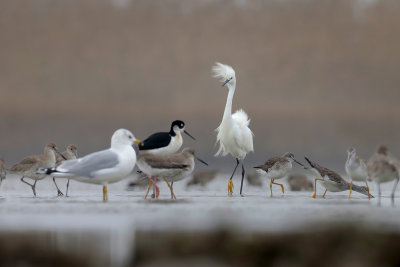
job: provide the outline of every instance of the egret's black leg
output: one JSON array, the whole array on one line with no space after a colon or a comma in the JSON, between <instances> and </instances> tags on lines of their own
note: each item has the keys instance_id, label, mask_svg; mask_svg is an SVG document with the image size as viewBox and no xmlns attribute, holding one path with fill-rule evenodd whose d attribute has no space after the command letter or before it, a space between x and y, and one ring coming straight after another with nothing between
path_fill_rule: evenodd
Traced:
<instances>
[{"instance_id":1,"label":"egret's black leg","mask_svg":"<svg viewBox=\"0 0 400 267\"><path fill-rule=\"evenodd\" d=\"M242 162L242 175L241 184L240 191L240 195L243 196L242 193L243 184L245 173L244 165L243 164L243 160Z\"/></svg>"},{"instance_id":2,"label":"egret's black leg","mask_svg":"<svg viewBox=\"0 0 400 267\"><path fill-rule=\"evenodd\" d=\"M239 159L236 158L236 163L237 163L233 172L229 180L228 185L228 196L232 196L233 192L233 187L234 187L232 179L235 172L239 164Z\"/></svg>"},{"instance_id":3,"label":"egret's black leg","mask_svg":"<svg viewBox=\"0 0 400 267\"><path fill-rule=\"evenodd\" d=\"M395 181L391 196L392 206L394 206L394 200L396 188L399 182L399 177L397 177L397 179Z\"/></svg>"},{"instance_id":4,"label":"egret's black leg","mask_svg":"<svg viewBox=\"0 0 400 267\"><path fill-rule=\"evenodd\" d=\"M237 163L232 174L230 178L231 181L232 179L234 174L239 164L239 159L236 159Z\"/></svg>"}]
</instances>

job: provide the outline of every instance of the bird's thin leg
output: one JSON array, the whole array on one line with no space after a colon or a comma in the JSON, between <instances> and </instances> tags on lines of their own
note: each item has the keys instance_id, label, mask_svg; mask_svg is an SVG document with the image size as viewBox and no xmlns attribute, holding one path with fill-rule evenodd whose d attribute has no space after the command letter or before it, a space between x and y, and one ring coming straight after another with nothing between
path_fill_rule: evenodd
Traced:
<instances>
[{"instance_id":1,"label":"bird's thin leg","mask_svg":"<svg viewBox=\"0 0 400 267\"><path fill-rule=\"evenodd\" d=\"M368 192L368 197L370 201L371 198L370 189L368 184L367 181L365 181L367 190Z\"/></svg>"},{"instance_id":2,"label":"bird's thin leg","mask_svg":"<svg viewBox=\"0 0 400 267\"><path fill-rule=\"evenodd\" d=\"M150 190L152 183L151 179L149 179L149 182L146 194L145 195L144 199L147 199L148 194Z\"/></svg>"},{"instance_id":3,"label":"bird's thin leg","mask_svg":"<svg viewBox=\"0 0 400 267\"><path fill-rule=\"evenodd\" d=\"M30 186L34 194L34 196L36 196L35 191L33 188L33 184L31 184L27 182L24 180L24 175L21 179L22 182Z\"/></svg>"},{"instance_id":4,"label":"bird's thin leg","mask_svg":"<svg viewBox=\"0 0 400 267\"><path fill-rule=\"evenodd\" d=\"M232 196L233 192L233 187L234 187L232 179L235 172L239 164L239 159L236 158L236 161L237 163L231 176L228 183L228 196Z\"/></svg>"},{"instance_id":5,"label":"bird's thin leg","mask_svg":"<svg viewBox=\"0 0 400 267\"><path fill-rule=\"evenodd\" d=\"M395 194L396 188L399 182L399 177L397 177L397 179L395 181L391 196L392 206L394 206Z\"/></svg>"},{"instance_id":6,"label":"bird's thin leg","mask_svg":"<svg viewBox=\"0 0 400 267\"><path fill-rule=\"evenodd\" d=\"M160 190L158 186L157 185L157 178L155 175L152 179L153 185L155 188L155 197L158 199L160 192Z\"/></svg>"},{"instance_id":7,"label":"bird's thin leg","mask_svg":"<svg viewBox=\"0 0 400 267\"><path fill-rule=\"evenodd\" d=\"M273 179L271 183L277 185L279 185L281 187L282 191L283 194L284 192L284 188L283 184L275 183Z\"/></svg>"},{"instance_id":8,"label":"bird's thin leg","mask_svg":"<svg viewBox=\"0 0 400 267\"><path fill-rule=\"evenodd\" d=\"M173 192L173 183L174 183L172 180L171 185L171 190L172 188L171 196L171 200L174 194L172 194ZM176 197L175 198L176 200Z\"/></svg>"},{"instance_id":9,"label":"bird's thin leg","mask_svg":"<svg viewBox=\"0 0 400 267\"><path fill-rule=\"evenodd\" d=\"M171 192L171 199L176 199L176 197L173 191L172 184L171 186L165 177L163 177L164 180L167 184Z\"/></svg>"},{"instance_id":10,"label":"bird's thin leg","mask_svg":"<svg viewBox=\"0 0 400 267\"><path fill-rule=\"evenodd\" d=\"M352 190L352 182L351 180L350 187L350 191L349 194L348 199L349 201L351 196Z\"/></svg>"},{"instance_id":11,"label":"bird's thin leg","mask_svg":"<svg viewBox=\"0 0 400 267\"><path fill-rule=\"evenodd\" d=\"M108 190L106 185L103 185L103 202L107 202L108 200Z\"/></svg>"},{"instance_id":12,"label":"bird's thin leg","mask_svg":"<svg viewBox=\"0 0 400 267\"><path fill-rule=\"evenodd\" d=\"M314 195L313 193L312 198L315 198L316 196L316 182L319 180L323 181L322 180L324 179L316 177L315 179L314 188Z\"/></svg>"},{"instance_id":13,"label":"bird's thin leg","mask_svg":"<svg viewBox=\"0 0 400 267\"><path fill-rule=\"evenodd\" d=\"M63 194L60 190L57 184L56 185L55 177L53 177L53 181L56 187L58 192L57 191L58 196L63 196Z\"/></svg>"},{"instance_id":14,"label":"bird's thin leg","mask_svg":"<svg viewBox=\"0 0 400 267\"><path fill-rule=\"evenodd\" d=\"M32 187L33 192L35 197L36 197L36 185L37 181L36 179Z\"/></svg>"},{"instance_id":15,"label":"bird's thin leg","mask_svg":"<svg viewBox=\"0 0 400 267\"><path fill-rule=\"evenodd\" d=\"M382 205L381 204L381 194L380 183L377 183L378 187L378 193L379 197L378 202L378 206Z\"/></svg>"},{"instance_id":16,"label":"bird's thin leg","mask_svg":"<svg viewBox=\"0 0 400 267\"><path fill-rule=\"evenodd\" d=\"M244 165L243 164L243 160L242 162L242 175L241 184L240 191L240 195L243 196L242 193L243 184L245 173Z\"/></svg>"},{"instance_id":17,"label":"bird's thin leg","mask_svg":"<svg viewBox=\"0 0 400 267\"><path fill-rule=\"evenodd\" d=\"M270 196L272 197L273 196L272 193L272 184L274 180L275 179L271 179L270 184L270 192L271 190Z\"/></svg>"},{"instance_id":18,"label":"bird's thin leg","mask_svg":"<svg viewBox=\"0 0 400 267\"><path fill-rule=\"evenodd\" d=\"M69 186L70 182L70 179L68 179L66 191L66 198L68 195Z\"/></svg>"},{"instance_id":19,"label":"bird's thin leg","mask_svg":"<svg viewBox=\"0 0 400 267\"><path fill-rule=\"evenodd\" d=\"M325 198L326 192L327 194L327 189L326 189L322 197Z\"/></svg>"}]
</instances>

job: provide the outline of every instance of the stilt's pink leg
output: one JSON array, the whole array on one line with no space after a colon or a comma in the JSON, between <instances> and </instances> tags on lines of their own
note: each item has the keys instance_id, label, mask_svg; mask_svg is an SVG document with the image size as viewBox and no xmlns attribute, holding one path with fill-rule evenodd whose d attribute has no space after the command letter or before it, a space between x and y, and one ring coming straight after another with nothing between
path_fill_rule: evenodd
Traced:
<instances>
[{"instance_id":1,"label":"stilt's pink leg","mask_svg":"<svg viewBox=\"0 0 400 267\"><path fill-rule=\"evenodd\" d=\"M153 176L155 177L152 177L153 184L156 190L156 198L158 198L160 193L160 190L158 186L157 185L157 177Z\"/></svg>"}]
</instances>

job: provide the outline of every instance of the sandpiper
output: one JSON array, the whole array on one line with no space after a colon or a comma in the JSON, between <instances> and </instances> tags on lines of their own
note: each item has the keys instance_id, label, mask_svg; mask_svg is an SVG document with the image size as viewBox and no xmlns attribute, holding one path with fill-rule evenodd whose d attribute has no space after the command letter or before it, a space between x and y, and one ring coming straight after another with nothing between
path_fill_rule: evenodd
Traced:
<instances>
[{"instance_id":1,"label":"sandpiper","mask_svg":"<svg viewBox=\"0 0 400 267\"><path fill-rule=\"evenodd\" d=\"M56 167L60 165L64 160L68 160L75 159L78 157L76 145L72 144L68 145L65 151L60 154L57 154L56 157ZM53 177L53 181L56 187L58 192L57 191L58 196L63 196L63 194L57 185L55 179L55 177ZM69 187L70 179L68 179L66 192L66 196L68 196L68 191Z\"/></svg>"},{"instance_id":2,"label":"sandpiper","mask_svg":"<svg viewBox=\"0 0 400 267\"><path fill-rule=\"evenodd\" d=\"M117 182L127 177L132 171L136 162L136 153L132 146L134 143L138 144L140 143L129 130L124 129L120 129L115 131L111 139L111 147L108 149L92 153L81 158L65 161L55 168L42 168L37 170L37 173L50 175L54 175L56 177L72 179L82 182L87 183L103 185L103 200L104 202L108 201L108 191L107 186L108 184Z\"/></svg>"},{"instance_id":3,"label":"sandpiper","mask_svg":"<svg viewBox=\"0 0 400 267\"><path fill-rule=\"evenodd\" d=\"M255 167L253 168L259 169L266 173L267 180L268 179L270 179L270 184L271 198L272 196L272 184L275 184L280 186L282 190L282 193L284 193L284 188L283 184L275 183L275 180L278 179L285 177L292 168L292 162L294 161L300 165L303 166L303 164L302 164L296 160L295 161L294 155L290 152L286 152L286 153L279 157L274 157L267 160L264 164Z\"/></svg>"},{"instance_id":4,"label":"sandpiper","mask_svg":"<svg viewBox=\"0 0 400 267\"><path fill-rule=\"evenodd\" d=\"M389 182L395 179L395 181L391 196L392 204L393 206L394 204L395 191L399 180L398 161L390 154L386 146L381 145L368 161L367 166L368 175L371 180L376 182L378 186L378 192L379 196L378 205L380 205L381 201L381 193L380 184L382 183Z\"/></svg>"},{"instance_id":5,"label":"sandpiper","mask_svg":"<svg viewBox=\"0 0 400 267\"><path fill-rule=\"evenodd\" d=\"M137 164L142 171L146 174L152 177L162 177L167 184L170 189L171 193L171 199L176 198L175 194L174 194L172 185L168 182L173 182L181 180L190 174L193 170L195 165L194 162L194 157L198 160L207 165L204 161L196 157L193 149L189 148L184 148L181 152L168 155L164 156L148 154L149 153L142 153L139 151ZM145 198L146 198L150 188L149 186Z\"/></svg>"},{"instance_id":6,"label":"sandpiper","mask_svg":"<svg viewBox=\"0 0 400 267\"><path fill-rule=\"evenodd\" d=\"M353 148L349 148L347 151L348 156L345 165L346 172L348 176L351 180L350 185L350 191L348 199L350 199L350 198L352 191L353 181L360 181L365 182L367 190L368 190L369 198L370 200L370 192L369 187L367 181L368 176L367 167L365 161L356 154L356 150Z\"/></svg>"},{"instance_id":7,"label":"sandpiper","mask_svg":"<svg viewBox=\"0 0 400 267\"><path fill-rule=\"evenodd\" d=\"M37 174L35 169L42 168L51 168L55 167L56 159L56 153L59 153L55 144L53 143L48 143L44 149L44 154L39 155L35 155L29 156L25 158L20 162L14 165L9 169L10 173L22 175L21 181L31 187L34 195L36 198L36 185L37 181L42 179L46 177L46 174ZM24 176L36 181L32 185L24 180Z\"/></svg>"},{"instance_id":8,"label":"sandpiper","mask_svg":"<svg viewBox=\"0 0 400 267\"><path fill-rule=\"evenodd\" d=\"M350 190L350 184L346 181L337 173L312 161L305 157L306 161L310 164L311 168L307 168L314 172L316 176L314 184L314 193L311 198L316 198L316 183L318 180L322 181L322 184L326 189L322 197L325 198L327 191L334 192L339 192L343 191ZM363 186L353 185L351 189L355 191L370 197L374 197L369 194L367 188Z\"/></svg>"}]
</instances>

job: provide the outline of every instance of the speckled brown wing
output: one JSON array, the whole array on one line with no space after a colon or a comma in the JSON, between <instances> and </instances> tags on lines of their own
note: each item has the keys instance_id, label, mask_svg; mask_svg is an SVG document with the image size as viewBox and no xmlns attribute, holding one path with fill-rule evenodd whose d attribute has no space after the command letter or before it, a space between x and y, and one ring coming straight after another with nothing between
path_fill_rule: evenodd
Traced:
<instances>
[{"instance_id":1,"label":"speckled brown wing","mask_svg":"<svg viewBox=\"0 0 400 267\"><path fill-rule=\"evenodd\" d=\"M179 154L175 154L168 156L147 155L146 154L145 160L148 165L153 168L158 169L183 169L187 168L190 164L189 165L184 158L183 161L180 153Z\"/></svg>"},{"instance_id":2,"label":"speckled brown wing","mask_svg":"<svg viewBox=\"0 0 400 267\"><path fill-rule=\"evenodd\" d=\"M33 155L35 156L30 156L25 158L20 162L12 166L10 169L11 172L17 172L25 170L27 165L33 165L37 163L42 157L41 156L43 155Z\"/></svg>"},{"instance_id":3,"label":"speckled brown wing","mask_svg":"<svg viewBox=\"0 0 400 267\"><path fill-rule=\"evenodd\" d=\"M313 162L314 166L318 171L321 175L321 176L326 177L333 182L338 183L346 183L346 182L340 175L333 171L327 168Z\"/></svg>"},{"instance_id":4,"label":"speckled brown wing","mask_svg":"<svg viewBox=\"0 0 400 267\"><path fill-rule=\"evenodd\" d=\"M278 160L279 162L280 157L273 157L269 159L263 164L255 167L256 168L258 168L264 170L266 173Z\"/></svg>"}]
</instances>

